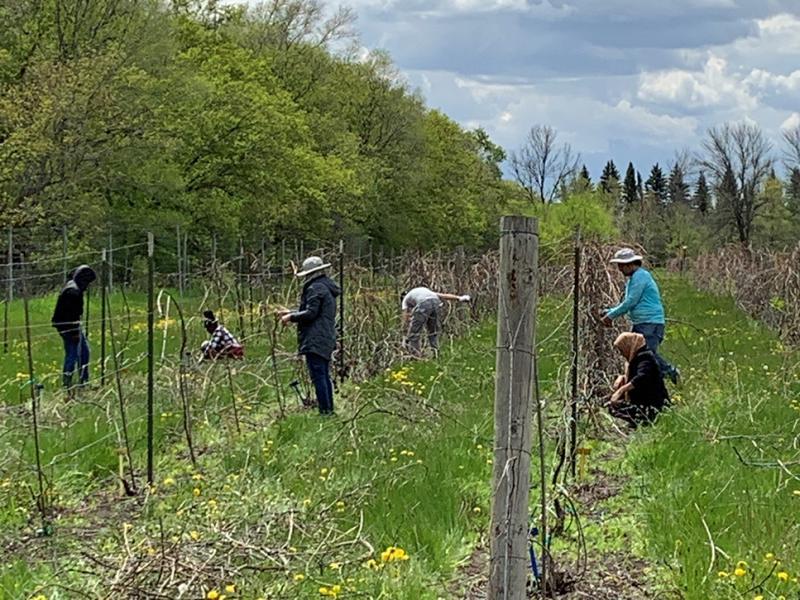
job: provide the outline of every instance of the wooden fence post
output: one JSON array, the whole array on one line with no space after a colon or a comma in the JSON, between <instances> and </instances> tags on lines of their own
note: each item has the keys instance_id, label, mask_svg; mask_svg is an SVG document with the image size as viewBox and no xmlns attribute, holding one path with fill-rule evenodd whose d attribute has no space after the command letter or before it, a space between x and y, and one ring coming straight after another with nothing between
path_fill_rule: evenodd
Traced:
<instances>
[{"instance_id":1,"label":"wooden fence post","mask_svg":"<svg viewBox=\"0 0 800 600\"><path fill-rule=\"evenodd\" d=\"M528 548L529 515L528 508L530 482L532 409L535 375L535 321L538 279L538 224L535 218L516 216L502 217L501 225L495 403L494 421L495 427L492 491L491 548L489 583L489 597L493 600L522 600L527 598L526 582L529 563Z\"/></svg>"}]
</instances>

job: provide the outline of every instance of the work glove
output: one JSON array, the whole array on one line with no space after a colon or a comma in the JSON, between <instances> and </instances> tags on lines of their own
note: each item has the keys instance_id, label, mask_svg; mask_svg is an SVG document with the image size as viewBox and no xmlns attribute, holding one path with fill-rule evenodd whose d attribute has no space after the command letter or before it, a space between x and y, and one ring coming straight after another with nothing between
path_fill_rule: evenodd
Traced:
<instances>
[{"instance_id":1,"label":"work glove","mask_svg":"<svg viewBox=\"0 0 800 600\"><path fill-rule=\"evenodd\" d=\"M459 301L467 303L471 301L471 299L470 295L463 295L459 297Z\"/></svg>"}]
</instances>

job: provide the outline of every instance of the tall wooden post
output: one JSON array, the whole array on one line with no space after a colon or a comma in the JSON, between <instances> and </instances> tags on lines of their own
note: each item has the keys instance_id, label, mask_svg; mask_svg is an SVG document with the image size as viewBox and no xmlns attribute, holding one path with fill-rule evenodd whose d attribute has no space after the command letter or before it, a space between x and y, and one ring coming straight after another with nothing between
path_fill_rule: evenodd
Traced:
<instances>
[{"instance_id":1,"label":"tall wooden post","mask_svg":"<svg viewBox=\"0 0 800 600\"><path fill-rule=\"evenodd\" d=\"M496 600L522 600L527 598L526 579L528 568L529 491L530 485L532 406L535 376L535 323L538 277L538 226L536 218L507 216L501 220L499 295L496 366L494 459L492 488L491 551L489 581L489 598Z\"/></svg>"},{"instance_id":2,"label":"tall wooden post","mask_svg":"<svg viewBox=\"0 0 800 600\"><path fill-rule=\"evenodd\" d=\"M579 352L579 320L581 253L581 229L577 226L575 235L574 256L573 294L572 337L571 382L570 448L569 456L570 464L570 472L574 480L576 472L577 424Z\"/></svg>"},{"instance_id":3,"label":"tall wooden post","mask_svg":"<svg viewBox=\"0 0 800 600\"><path fill-rule=\"evenodd\" d=\"M154 433L154 323L155 302L154 297L154 239L153 234L148 232L147 237L148 261L148 289L147 326L148 330L147 341L147 355L148 359L147 368L147 480L149 485L153 485L154 477L153 455Z\"/></svg>"}]
</instances>

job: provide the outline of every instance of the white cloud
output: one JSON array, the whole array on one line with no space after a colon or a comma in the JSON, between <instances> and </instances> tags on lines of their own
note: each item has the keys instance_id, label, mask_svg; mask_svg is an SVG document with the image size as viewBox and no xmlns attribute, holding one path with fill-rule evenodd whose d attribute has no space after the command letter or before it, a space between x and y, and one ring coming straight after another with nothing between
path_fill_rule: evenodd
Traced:
<instances>
[{"instance_id":1,"label":"white cloud","mask_svg":"<svg viewBox=\"0 0 800 600\"><path fill-rule=\"evenodd\" d=\"M457 87L465 91L475 103L490 110L485 118L470 121L484 127L500 144L511 150L519 145L524 129L536 123L552 125L558 130L562 139L573 144L579 152L609 152L612 139L657 140L661 143L682 146L697 140L698 120L693 117L682 117L656 113L624 99L608 103L586 96L563 95L558 93L547 93L532 85L520 85L493 83L460 77L456 81Z\"/></svg>"},{"instance_id":2,"label":"white cloud","mask_svg":"<svg viewBox=\"0 0 800 600\"><path fill-rule=\"evenodd\" d=\"M791 130L800 127L800 113L794 111L781 125L781 130Z\"/></svg>"},{"instance_id":3,"label":"white cloud","mask_svg":"<svg viewBox=\"0 0 800 600\"><path fill-rule=\"evenodd\" d=\"M777 92L795 92L800 91L800 70L793 71L788 75L775 74L762 69L754 69L743 82L753 88Z\"/></svg>"},{"instance_id":4,"label":"white cloud","mask_svg":"<svg viewBox=\"0 0 800 600\"><path fill-rule=\"evenodd\" d=\"M729 72L727 59L713 54L707 60L702 71L693 71L677 69L641 74L637 97L643 101L664 104L671 104L694 109L716 107L734 107L744 111L755 109L758 101L749 94L738 75Z\"/></svg>"}]
</instances>

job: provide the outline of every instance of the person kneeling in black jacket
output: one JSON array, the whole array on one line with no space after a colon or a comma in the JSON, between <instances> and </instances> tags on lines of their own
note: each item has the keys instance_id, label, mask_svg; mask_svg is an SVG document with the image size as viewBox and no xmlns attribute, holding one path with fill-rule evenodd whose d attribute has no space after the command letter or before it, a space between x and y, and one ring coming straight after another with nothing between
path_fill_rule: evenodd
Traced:
<instances>
[{"instance_id":1,"label":"person kneeling in black jacket","mask_svg":"<svg viewBox=\"0 0 800 600\"><path fill-rule=\"evenodd\" d=\"M300 272L295 276L307 278L302 291L300 306L297 311L280 311L279 316L284 325L294 323L298 324L298 353L305 356L310 377L315 388L320 415L334 414L333 387L330 375L330 362L336 346L336 299L340 294L340 287L325 274L325 270L331 266L318 257L312 256L304 261Z\"/></svg>"},{"instance_id":2,"label":"person kneeling in black jacket","mask_svg":"<svg viewBox=\"0 0 800 600\"><path fill-rule=\"evenodd\" d=\"M614 347L620 352L627 362L626 373L618 377L613 386L613 394L608 404L610 414L625 421L634 428L642 424L651 424L662 410L671 404L654 353L647 348L644 335L627 332L619 335L614 343Z\"/></svg>"}]
</instances>

